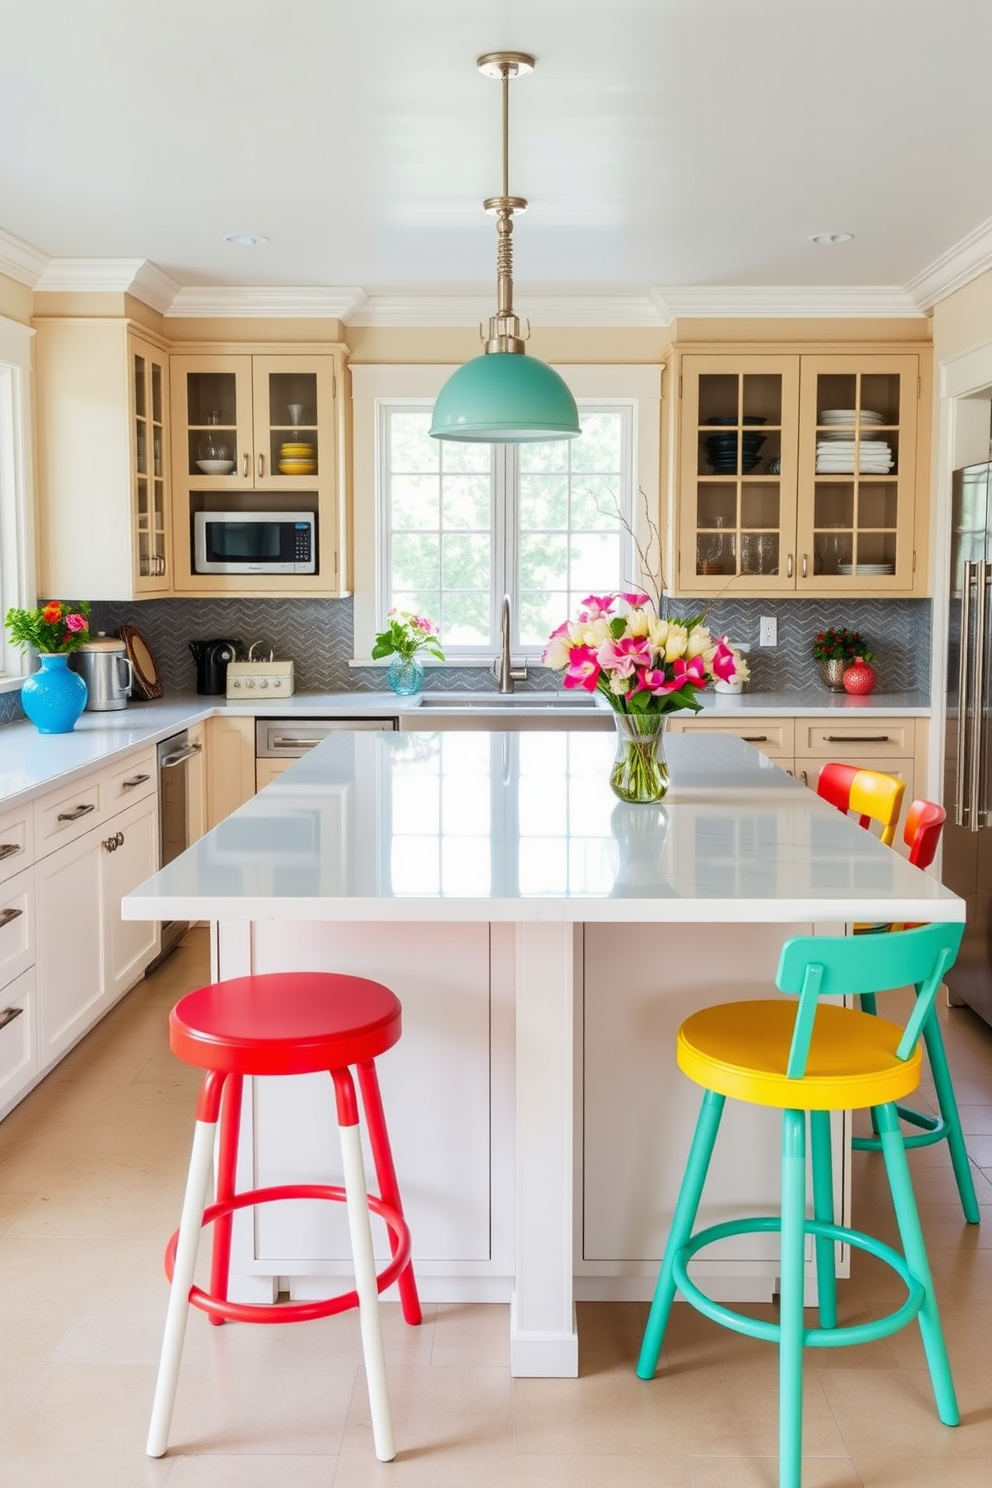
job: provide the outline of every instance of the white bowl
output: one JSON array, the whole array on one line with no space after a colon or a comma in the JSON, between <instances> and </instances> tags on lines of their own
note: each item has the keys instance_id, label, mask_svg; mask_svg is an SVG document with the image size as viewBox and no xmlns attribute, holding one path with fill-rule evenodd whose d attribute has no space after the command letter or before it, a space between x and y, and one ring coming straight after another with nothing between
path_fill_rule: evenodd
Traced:
<instances>
[{"instance_id":1,"label":"white bowl","mask_svg":"<svg viewBox=\"0 0 992 1488\"><path fill-rule=\"evenodd\" d=\"M721 679L714 680L714 692L726 695L737 695L743 692L744 688L744 683L742 678L735 678L728 681Z\"/></svg>"},{"instance_id":2,"label":"white bowl","mask_svg":"<svg viewBox=\"0 0 992 1488\"><path fill-rule=\"evenodd\" d=\"M212 475L224 475L229 473L235 468L235 461L231 460L197 460L196 463L199 470L204 473Z\"/></svg>"}]
</instances>

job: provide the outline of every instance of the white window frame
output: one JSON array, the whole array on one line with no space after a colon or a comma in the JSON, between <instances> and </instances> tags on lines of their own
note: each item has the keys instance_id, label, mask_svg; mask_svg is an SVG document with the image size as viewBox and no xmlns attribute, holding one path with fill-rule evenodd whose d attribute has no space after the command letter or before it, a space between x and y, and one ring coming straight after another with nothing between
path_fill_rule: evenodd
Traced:
<instances>
[{"instance_id":1,"label":"white window frame","mask_svg":"<svg viewBox=\"0 0 992 1488\"><path fill-rule=\"evenodd\" d=\"M354 665L376 665L369 658L381 615L386 579L386 560L382 526L385 508L381 429L382 408L401 406L430 406L455 366L351 366L354 407ZM639 490L646 492L654 521L659 521L661 367L657 365L605 365L558 366L578 402L592 405L633 404L630 457L634 528L642 547L650 540ZM507 509L504 523L497 522L494 532L494 566L504 566L507 529L515 523L515 513ZM447 665L488 665L494 654L489 650L475 654L461 652ZM515 616L515 574L509 574L511 602ZM538 652L528 653L514 645L514 653L533 661ZM631 583L638 582L631 551ZM493 616L493 633L498 629L498 615ZM498 595L492 601L498 611Z\"/></svg>"},{"instance_id":2,"label":"white window frame","mask_svg":"<svg viewBox=\"0 0 992 1488\"><path fill-rule=\"evenodd\" d=\"M29 669L28 656L10 644L2 619L11 606L31 607L36 601L33 549L33 499L31 381L31 348L34 331L29 327L0 316L0 693L19 688Z\"/></svg>"}]
</instances>

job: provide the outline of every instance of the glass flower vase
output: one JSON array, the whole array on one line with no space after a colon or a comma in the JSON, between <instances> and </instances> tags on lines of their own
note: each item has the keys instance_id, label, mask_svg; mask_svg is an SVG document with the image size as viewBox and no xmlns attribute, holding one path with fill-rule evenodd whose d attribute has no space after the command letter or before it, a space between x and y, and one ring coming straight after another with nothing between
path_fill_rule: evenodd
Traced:
<instances>
[{"instance_id":1,"label":"glass flower vase","mask_svg":"<svg viewBox=\"0 0 992 1488\"><path fill-rule=\"evenodd\" d=\"M416 656L404 657L396 655L390 662L387 671L387 680L393 691L402 696L410 696L418 694L422 690L424 679L424 665Z\"/></svg>"},{"instance_id":2,"label":"glass flower vase","mask_svg":"<svg viewBox=\"0 0 992 1488\"><path fill-rule=\"evenodd\" d=\"M610 776L610 785L615 795L622 801L635 804L656 802L664 798L669 788L669 771L665 751L666 714L630 714L614 713L617 739L616 756Z\"/></svg>"}]
</instances>

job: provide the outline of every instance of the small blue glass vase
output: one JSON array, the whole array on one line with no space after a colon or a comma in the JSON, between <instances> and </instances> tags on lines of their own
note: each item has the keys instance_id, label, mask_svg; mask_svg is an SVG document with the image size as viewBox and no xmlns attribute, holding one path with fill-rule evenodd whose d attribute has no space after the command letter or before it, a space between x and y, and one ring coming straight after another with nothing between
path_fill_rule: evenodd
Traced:
<instances>
[{"instance_id":1,"label":"small blue glass vase","mask_svg":"<svg viewBox=\"0 0 992 1488\"><path fill-rule=\"evenodd\" d=\"M387 669L387 679L392 690L399 695L404 696L416 695L422 690L424 679L424 665L416 656L408 657L394 656Z\"/></svg>"},{"instance_id":2,"label":"small blue glass vase","mask_svg":"<svg viewBox=\"0 0 992 1488\"><path fill-rule=\"evenodd\" d=\"M41 669L25 679L21 689L21 705L26 716L33 722L40 733L52 734L72 731L87 702L87 685L82 677L68 668L68 656L64 654L41 653L39 657Z\"/></svg>"}]
</instances>

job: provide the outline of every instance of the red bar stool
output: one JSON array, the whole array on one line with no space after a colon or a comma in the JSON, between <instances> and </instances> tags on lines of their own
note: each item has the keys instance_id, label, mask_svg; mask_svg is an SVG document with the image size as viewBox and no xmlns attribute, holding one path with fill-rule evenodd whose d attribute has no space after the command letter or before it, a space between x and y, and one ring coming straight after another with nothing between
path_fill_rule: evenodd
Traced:
<instances>
[{"instance_id":1,"label":"red bar stool","mask_svg":"<svg viewBox=\"0 0 992 1488\"><path fill-rule=\"evenodd\" d=\"M283 973L242 977L204 987L183 997L170 1014L170 1047L181 1060L207 1070L199 1097L194 1139L180 1224L165 1253L171 1289L147 1447L148 1456L165 1454L174 1403L189 1303L205 1311L216 1324L225 1320L277 1323L311 1320L358 1306L376 1456L386 1462L395 1455L377 1294L396 1280L406 1322L420 1324L421 1312L374 1060L397 1042L401 1032L401 1004L387 987L364 978L328 973ZM294 1198L346 1201L356 1285L352 1291L306 1303L248 1304L228 1300L232 1212L255 1204ZM297 1075L326 1071L333 1079L345 1186L294 1183L235 1193L235 1173L244 1076ZM356 1068L380 1195L367 1192L352 1066ZM194 1270L202 1225L215 1223L209 1294L194 1285ZM376 1274L369 1210L386 1222L392 1255L389 1264ZM218 1122L216 1202L205 1208Z\"/></svg>"}]
</instances>

